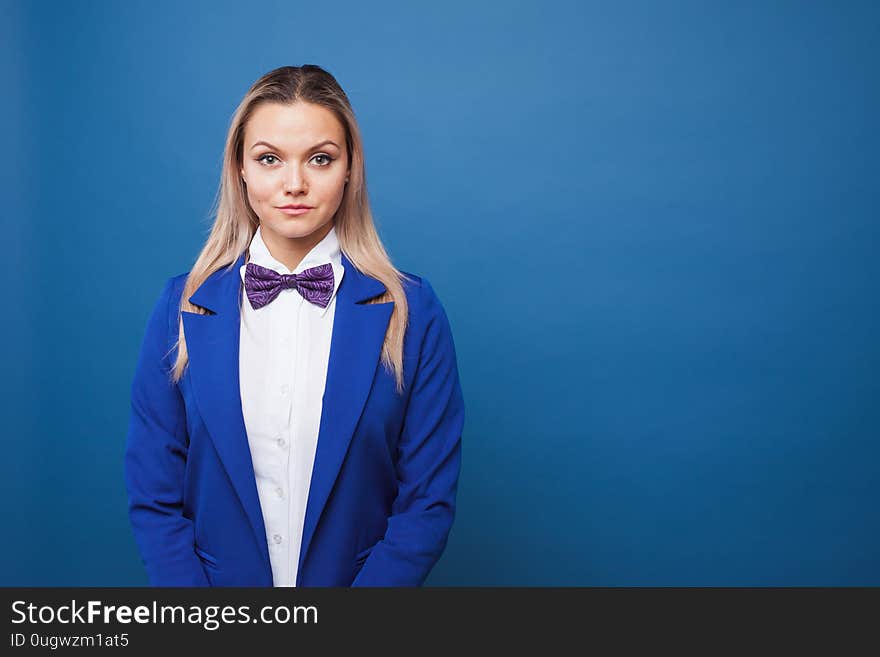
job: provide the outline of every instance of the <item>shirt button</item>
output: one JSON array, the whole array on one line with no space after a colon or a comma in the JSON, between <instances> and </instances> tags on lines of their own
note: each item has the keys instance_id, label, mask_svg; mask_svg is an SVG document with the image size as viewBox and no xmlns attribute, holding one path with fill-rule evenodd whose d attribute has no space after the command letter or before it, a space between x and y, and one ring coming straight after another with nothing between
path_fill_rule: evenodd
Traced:
<instances>
[{"instance_id":1,"label":"shirt button","mask_svg":"<svg viewBox=\"0 0 880 657\"><path fill-rule=\"evenodd\" d=\"M281 487L277 487L275 491L277 495L279 498L283 498L284 492L282 488Z\"/></svg>"},{"instance_id":2,"label":"shirt button","mask_svg":"<svg viewBox=\"0 0 880 657\"><path fill-rule=\"evenodd\" d=\"M277 443L279 447L283 448L285 446L286 442L284 438L280 437L277 438Z\"/></svg>"},{"instance_id":3,"label":"shirt button","mask_svg":"<svg viewBox=\"0 0 880 657\"><path fill-rule=\"evenodd\" d=\"M283 384L280 388L280 391L282 395L286 395L288 391L288 386L287 384Z\"/></svg>"},{"instance_id":4,"label":"shirt button","mask_svg":"<svg viewBox=\"0 0 880 657\"><path fill-rule=\"evenodd\" d=\"M273 541L277 544L281 543L282 539L281 535L279 534L275 534L273 537Z\"/></svg>"}]
</instances>

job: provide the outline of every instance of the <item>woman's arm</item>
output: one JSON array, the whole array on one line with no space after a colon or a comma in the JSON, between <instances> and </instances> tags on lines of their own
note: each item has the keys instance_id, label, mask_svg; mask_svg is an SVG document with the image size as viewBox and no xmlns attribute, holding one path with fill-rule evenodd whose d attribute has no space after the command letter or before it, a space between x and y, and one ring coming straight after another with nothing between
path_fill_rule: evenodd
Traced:
<instances>
[{"instance_id":1,"label":"woman's arm","mask_svg":"<svg viewBox=\"0 0 880 657\"><path fill-rule=\"evenodd\" d=\"M459 381L454 343L447 316L428 280L422 279L420 316L427 322L398 447L397 462L398 491L384 538L373 548L354 581L352 586L420 586L444 550L455 512L455 500L461 460L461 438L464 420L464 403Z\"/></svg>"},{"instance_id":2,"label":"woman's arm","mask_svg":"<svg viewBox=\"0 0 880 657\"><path fill-rule=\"evenodd\" d=\"M129 515L136 541L151 584L155 586L209 586L205 572L194 550L194 531L192 521L183 516L183 483L188 444L184 403L177 386L172 384L168 374L174 362L168 353L176 340L177 320L177 297L174 293L176 279L172 278L166 284L149 318L131 389L131 409L125 456L125 480L129 501Z\"/></svg>"}]
</instances>

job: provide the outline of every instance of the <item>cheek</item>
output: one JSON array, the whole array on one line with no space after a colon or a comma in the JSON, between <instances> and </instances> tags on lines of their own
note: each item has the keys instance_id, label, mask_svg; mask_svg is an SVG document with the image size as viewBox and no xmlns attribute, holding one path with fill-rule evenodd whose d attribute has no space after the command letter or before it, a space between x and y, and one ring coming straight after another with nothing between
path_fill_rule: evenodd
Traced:
<instances>
[{"instance_id":1,"label":"cheek","mask_svg":"<svg viewBox=\"0 0 880 657\"><path fill-rule=\"evenodd\" d=\"M258 172L249 178L250 184L247 186L249 195L252 201L261 202L266 201L272 194L274 189L271 176L262 175Z\"/></svg>"},{"instance_id":2,"label":"cheek","mask_svg":"<svg viewBox=\"0 0 880 657\"><path fill-rule=\"evenodd\" d=\"M323 198L329 201L337 201L341 199L344 191L344 175L338 179L334 178L331 180L327 180L322 186L322 194Z\"/></svg>"}]
</instances>

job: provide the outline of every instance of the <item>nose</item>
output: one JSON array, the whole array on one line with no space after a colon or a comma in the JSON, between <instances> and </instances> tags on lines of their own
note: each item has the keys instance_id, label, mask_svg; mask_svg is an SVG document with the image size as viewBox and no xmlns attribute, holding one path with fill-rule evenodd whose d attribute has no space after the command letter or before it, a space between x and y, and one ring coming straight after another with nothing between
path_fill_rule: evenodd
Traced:
<instances>
[{"instance_id":1,"label":"nose","mask_svg":"<svg viewBox=\"0 0 880 657\"><path fill-rule=\"evenodd\" d=\"M284 172L284 177L283 184L285 193L299 193L306 190L307 184L304 174L297 165L289 165Z\"/></svg>"}]
</instances>

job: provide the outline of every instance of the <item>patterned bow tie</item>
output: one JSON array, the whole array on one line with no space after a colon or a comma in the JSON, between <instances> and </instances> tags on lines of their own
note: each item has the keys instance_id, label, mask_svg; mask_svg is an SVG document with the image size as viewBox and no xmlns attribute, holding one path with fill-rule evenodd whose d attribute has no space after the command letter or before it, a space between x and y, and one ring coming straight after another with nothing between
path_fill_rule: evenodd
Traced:
<instances>
[{"instance_id":1,"label":"patterned bow tie","mask_svg":"<svg viewBox=\"0 0 880 657\"><path fill-rule=\"evenodd\" d=\"M278 296L283 288L296 288L304 299L323 308L327 307L331 299L334 287L334 277L332 265L328 263L307 269L297 274L280 274L274 270L257 265L253 263L247 263L245 274L245 287L248 298L253 308L257 309L268 304Z\"/></svg>"}]
</instances>

